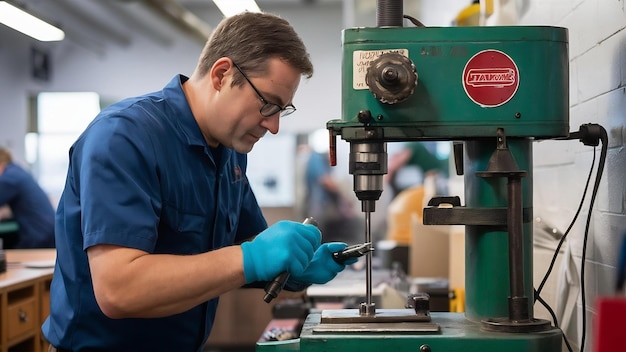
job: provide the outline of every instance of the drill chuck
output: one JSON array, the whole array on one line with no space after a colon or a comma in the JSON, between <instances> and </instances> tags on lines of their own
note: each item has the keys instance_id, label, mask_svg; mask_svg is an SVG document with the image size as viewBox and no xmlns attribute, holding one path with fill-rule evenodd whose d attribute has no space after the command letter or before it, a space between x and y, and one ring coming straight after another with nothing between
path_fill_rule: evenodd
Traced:
<instances>
[{"instance_id":1,"label":"drill chuck","mask_svg":"<svg viewBox=\"0 0 626 352\"><path fill-rule=\"evenodd\" d=\"M383 175L387 173L387 158L386 143L382 142L351 142L350 147L351 150L349 170L354 178L354 191L356 196L362 203L362 212L374 211L375 205L375 201L379 199L383 190Z\"/></svg>"}]
</instances>

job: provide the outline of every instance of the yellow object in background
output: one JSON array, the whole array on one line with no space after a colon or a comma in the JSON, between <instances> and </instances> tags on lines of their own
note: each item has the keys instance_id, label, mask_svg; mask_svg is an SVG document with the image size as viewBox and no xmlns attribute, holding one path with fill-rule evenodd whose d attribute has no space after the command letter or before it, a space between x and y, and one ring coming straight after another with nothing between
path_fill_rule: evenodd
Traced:
<instances>
[{"instance_id":1,"label":"yellow object in background","mask_svg":"<svg viewBox=\"0 0 626 352\"><path fill-rule=\"evenodd\" d=\"M464 8L457 16L454 20L454 25L459 26L479 26L485 24L481 24L481 15L485 18L492 14L494 5L492 0L484 0L480 1L475 1L470 5Z\"/></svg>"},{"instance_id":2,"label":"yellow object in background","mask_svg":"<svg viewBox=\"0 0 626 352\"><path fill-rule=\"evenodd\" d=\"M417 215L420 222L423 217L423 212L425 189L423 185L418 185L402 191L393 199L388 208L388 225L386 239L394 241L399 244L407 246L411 244L412 222L412 216Z\"/></svg>"},{"instance_id":3,"label":"yellow object in background","mask_svg":"<svg viewBox=\"0 0 626 352\"><path fill-rule=\"evenodd\" d=\"M480 4L476 3L463 9L457 16L454 21L456 26L478 26L480 21Z\"/></svg>"},{"instance_id":4,"label":"yellow object in background","mask_svg":"<svg viewBox=\"0 0 626 352\"><path fill-rule=\"evenodd\" d=\"M450 225L423 225L423 214L424 208L435 193L435 176L426 176L423 184L413 186L402 191L391 201L387 209L387 228L386 239L397 247L403 247L408 248L408 274L412 277L449 278Z\"/></svg>"},{"instance_id":5,"label":"yellow object in background","mask_svg":"<svg viewBox=\"0 0 626 352\"><path fill-rule=\"evenodd\" d=\"M465 311L465 292L463 288L455 288L457 289L452 289L452 294L450 298L450 312L455 312L459 313Z\"/></svg>"},{"instance_id":6,"label":"yellow object in background","mask_svg":"<svg viewBox=\"0 0 626 352\"><path fill-rule=\"evenodd\" d=\"M480 4L483 8L484 15L487 16L491 15L494 11L494 0L482 0L478 2L480 3Z\"/></svg>"}]
</instances>

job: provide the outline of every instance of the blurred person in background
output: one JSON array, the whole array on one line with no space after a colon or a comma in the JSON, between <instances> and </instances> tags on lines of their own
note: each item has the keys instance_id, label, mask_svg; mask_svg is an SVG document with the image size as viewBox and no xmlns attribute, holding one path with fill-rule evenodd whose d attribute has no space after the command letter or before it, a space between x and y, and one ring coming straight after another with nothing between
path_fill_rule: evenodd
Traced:
<instances>
[{"instance_id":1,"label":"blurred person in background","mask_svg":"<svg viewBox=\"0 0 626 352\"><path fill-rule=\"evenodd\" d=\"M343 192L342 185L332 172L329 160L329 146L328 131L324 128L309 134L309 141L310 151L305 169L305 183L306 191L304 208L306 216L311 216L317 220L325 242L340 241L349 243L358 241L360 232L358 227L361 223L354 209L351 200L347 199Z\"/></svg>"},{"instance_id":2,"label":"blurred person in background","mask_svg":"<svg viewBox=\"0 0 626 352\"><path fill-rule=\"evenodd\" d=\"M404 143L401 149L389 157L388 164L388 172L383 178L390 187L394 197L404 190L413 186L423 184L428 178L432 178L436 189L434 191L437 195L447 194L447 182L449 175L449 157L446 155L442 156L437 151L438 142L413 141Z\"/></svg>"},{"instance_id":3,"label":"blurred person in background","mask_svg":"<svg viewBox=\"0 0 626 352\"><path fill-rule=\"evenodd\" d=\"M54 222L55 212L47 195L30 173L14 162L10 151L4 148L0 148L0 206L8 206L14 219L19 227L16 238L8 238L4 243L4 249L51 248L55 247L54 230Z\"/></svg>"}]
</instances>

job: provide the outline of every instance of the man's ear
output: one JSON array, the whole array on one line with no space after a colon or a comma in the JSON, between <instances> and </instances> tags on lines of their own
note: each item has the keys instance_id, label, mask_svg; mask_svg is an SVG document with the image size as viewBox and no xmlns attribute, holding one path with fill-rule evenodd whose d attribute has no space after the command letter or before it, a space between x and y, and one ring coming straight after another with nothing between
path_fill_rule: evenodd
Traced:
<instances>
[{"instance_id":1,"label":"man's ear","mask_svg":"<svg viewBox=\"0 0 626 352\"><path fill-rule=\"evenodd\" d=\"M232 82L234 66L232 62L229 58L224 57L219 59L214 63L209 72L211 83L213 87L216 91L220 91L224 87Z\"/></svg>"}]
</instances>

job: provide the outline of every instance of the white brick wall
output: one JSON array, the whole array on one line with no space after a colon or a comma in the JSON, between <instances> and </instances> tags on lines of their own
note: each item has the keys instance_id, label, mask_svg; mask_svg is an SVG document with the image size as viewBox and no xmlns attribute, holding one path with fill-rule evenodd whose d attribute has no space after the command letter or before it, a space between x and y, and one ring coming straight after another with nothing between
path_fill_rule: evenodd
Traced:
<instances>
[{"instance_id":1,"label":"white brick wall","mask_svg":"<svg viewBox=\"0 0 626 352\"><path fill-rule=\"evenodd\" d=\"M572 317L575 326L565 329L574 348L579 349L582 330L582 308L587 311L585 351L592 351L593 320L595 316L594 301L597 296L614 294L618 245L626 230L626 11L626 0L530 0L528 10L521 19L520 25L551 25L565 27L569 29L570 83L570 130L575 131L583 123L598 123L606 129L609 137L607 159L603 177L594 207L587 245L585 277L586 307L582 307L579 294L577 313ZM585 146L576 141L545 141L534 145L534 206L535 214L544 217L561 230L565 230L576 212L593 157L593 148ZM588 194L582 211L567 240L578 268L580 268L586 217L588 213L590 194ZM549 262L544 256L536 256L535 273L540 266L547 268ZM546 292L552 306L555 310L559 299L558 292ZM563 275L557 267L552 275L564 283ZM600 156L600 146L596 154L596 167Z\"/></svg>"}]
</instances>

